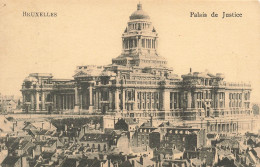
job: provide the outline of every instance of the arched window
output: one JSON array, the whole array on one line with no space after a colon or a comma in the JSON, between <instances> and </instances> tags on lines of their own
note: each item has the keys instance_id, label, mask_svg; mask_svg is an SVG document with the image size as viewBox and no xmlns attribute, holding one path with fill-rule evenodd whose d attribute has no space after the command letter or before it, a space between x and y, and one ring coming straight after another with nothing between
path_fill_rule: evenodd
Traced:
<instances>
[{"instance_id":1,"label":"arched window","mask_svg":"<svg viewBox=\"0 0 260 167\"><path fill-rule=\"evenodd\" d=\"M102 150L100 148L100 144L98 144L98 151Z\"/></svg>"}]
</instances>

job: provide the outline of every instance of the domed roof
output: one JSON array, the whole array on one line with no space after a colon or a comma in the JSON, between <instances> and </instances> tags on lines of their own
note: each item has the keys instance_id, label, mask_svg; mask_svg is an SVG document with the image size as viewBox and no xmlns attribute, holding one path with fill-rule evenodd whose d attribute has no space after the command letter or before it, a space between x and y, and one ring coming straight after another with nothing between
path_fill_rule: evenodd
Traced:
<instances>
[{"instance_id":1,"label":"domed roof","mask_svg":"<svg viewBox=\"0 0 260 167\"><path fill-rule=\"evenodd\" d=\"M138 4L137 6L137 10L133 13L132 14L131 13L130 20L141 19L150 19L149 15L145 12L142 10L142 4Z\"/></svg>"},{"instance_id":2,"label":"domed roof","mask_svg":"<svg viewBox=\"0 0 260 167\"><path fill-rule=\"evenodd\" d=\"M24 80L24 82L37 82L37 79L33 77L26 77Z\"/></svg>"}]
</instances>

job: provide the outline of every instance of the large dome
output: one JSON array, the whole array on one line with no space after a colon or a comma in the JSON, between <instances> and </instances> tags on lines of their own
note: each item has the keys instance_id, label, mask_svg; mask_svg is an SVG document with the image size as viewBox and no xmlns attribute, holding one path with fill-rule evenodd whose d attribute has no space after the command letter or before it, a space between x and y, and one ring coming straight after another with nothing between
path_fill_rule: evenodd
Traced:
<instances>
[{"instance_id":1,"label":"large dome","mask_svg":"<svg viewBox=\"0 0 260 167\"><path fill-rule=\"evenodd\" d=\"M130 20L141 19L150 19L149 15L145 12L142 10L142 4L138 4L137 6L137 10L133 13L132 14L131 13Z\"/></svg>"}]
</instances>

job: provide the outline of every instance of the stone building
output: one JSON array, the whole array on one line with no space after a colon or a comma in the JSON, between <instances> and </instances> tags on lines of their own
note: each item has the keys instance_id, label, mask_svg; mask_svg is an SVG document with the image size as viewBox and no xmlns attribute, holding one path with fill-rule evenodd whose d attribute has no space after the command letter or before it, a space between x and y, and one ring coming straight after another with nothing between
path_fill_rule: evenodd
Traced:
<instances>
[{"instance_id":1,"label":"stone building","mask_svg":"<svg viewBox=\"0 0 260 167\"><path fill-rule=\"evenodd\" d=\"M193 126L202 128L205 127L212 133L236 132L243 129L252 129L256 126L255 121L247 120L252 118L252 111L250 107L250 103L251 85L243 83L231 83L225 82L224 75L220 73L214 74L207 72L191 72L180 77L173 73L173 69L167 66L167 60L158 53L158 34L153 26L148 14L143 11L141 4L138 3L136 12L132 13L125 29L122 35L122 53L117 57L112 60L112 64L104 66L99 66L89 65L77 67L75 73L73 80L68 80L54 79L52 74L31 73L24 81L21 89L23 96L24 111L32 113L42 112L51 113L55 112L59 113L63 113L67 112L80 114L87 113L100 113L112 115L111 120L115 117L120 118L131 117L139 119L148 119L152 117L157 120L178 121L184 122ZM245 117L245 121L240 119Z\"/></svg>"}]
</instances>

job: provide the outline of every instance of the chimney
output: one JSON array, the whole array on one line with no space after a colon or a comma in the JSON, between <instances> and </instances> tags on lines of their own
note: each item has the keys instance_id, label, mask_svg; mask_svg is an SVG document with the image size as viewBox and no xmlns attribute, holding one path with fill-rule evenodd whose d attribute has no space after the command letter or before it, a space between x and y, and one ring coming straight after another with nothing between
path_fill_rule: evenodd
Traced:
<instances>
[{"instance_id":1,"label":"chimney","mask_svg":"<svg viewBox=\"0 0 260 167\"><path fill-rule=\"evenodd\" d=\"M192 73L192 68L190 68L190 73Z\"/></svg>"}]
</instances>

